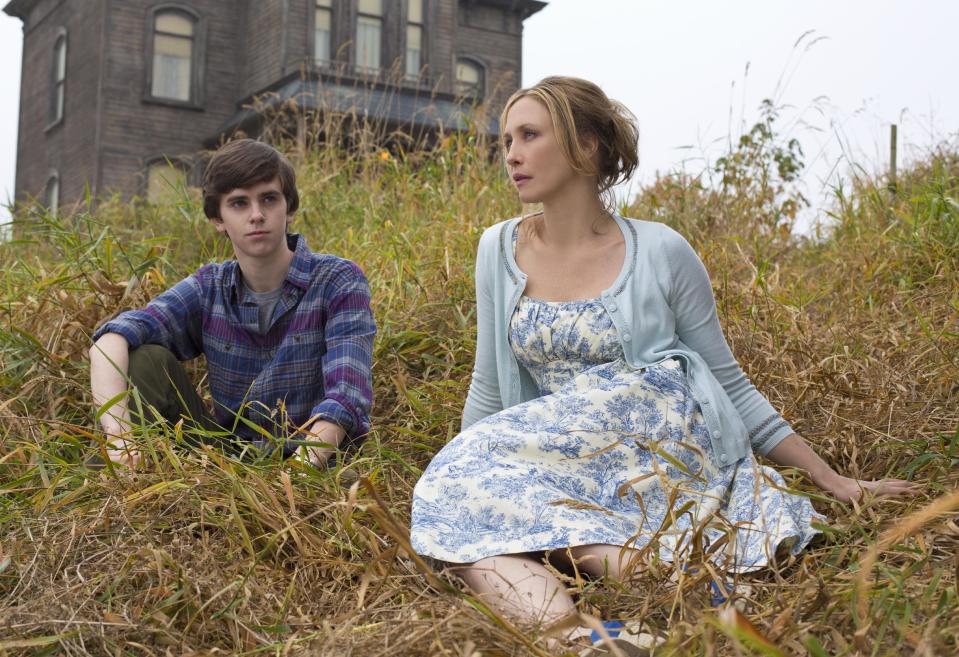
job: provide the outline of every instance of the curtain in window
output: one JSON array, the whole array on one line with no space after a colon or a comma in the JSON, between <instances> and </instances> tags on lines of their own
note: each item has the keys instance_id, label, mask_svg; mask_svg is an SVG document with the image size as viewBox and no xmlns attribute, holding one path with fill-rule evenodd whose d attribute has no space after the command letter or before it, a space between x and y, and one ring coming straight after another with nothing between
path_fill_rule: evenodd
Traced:
<instances>
[{"instance_id":1,"label":"curtain in window","mask_svg":"<svg viewBox=\"0 0 959 657\"><path fill-rule=\"evenodd\" d=\"M332 4L331 0L317 0L315 9L314 56L315 61L320 62L330 61L332 57Z\"/></svg>"},{"instance_id":2,"label":"curtain in window","mask_svg":"<svg viewBox=\"0 0 959 657\"><path fill-rule=\"evenodd\" d=\"M357 27L356 60L357 66L361 68L376 69L380 67L381 57L381 19L359 15Z\"/></svg>"},{"instance_id":3,"label":"curtain in window","mask_svg":"<svg viewBox=\"0 0 959 657\"><path fill-rule=\"evenodd\" d=\"M191 81L193 57L193 21L179 13L165 12L156 15L153 50L153 70L151 94L156 97L187 101L191 100Z\"/></svg>"}]
</instances>

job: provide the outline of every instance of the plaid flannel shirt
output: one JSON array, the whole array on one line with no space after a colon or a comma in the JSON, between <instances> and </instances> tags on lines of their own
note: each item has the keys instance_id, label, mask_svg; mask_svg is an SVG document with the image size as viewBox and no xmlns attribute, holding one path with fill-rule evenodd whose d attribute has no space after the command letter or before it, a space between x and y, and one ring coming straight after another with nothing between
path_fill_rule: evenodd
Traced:
<instances>
[{"instance_id":1,"label":"plaid flannel shirt","mask_svg":"<svg viewBox=\"0 0 959 657\"><path fill-rule=\"evenodd\" d=\"M215 420L239 438L263 445L273 439L285 440L292 429L322 418L343 427L352 441L370 431L369 415L372 401L371 361L375 326L370 307L370 290L361 268L348 260L331 255L311 253L302 235L290 234L287 241L294 254L267 334L258 334L258 308L251 302L240 303L240 269L236 260L206 265L152 300L145 308L124 312L95 331L94 341L108 331L122 335L133 350L143 344L159 344L171 350L180 361L206 355ZM286 443L284 451L289 455L296 446Z\"/></svg>"}]
</instances>

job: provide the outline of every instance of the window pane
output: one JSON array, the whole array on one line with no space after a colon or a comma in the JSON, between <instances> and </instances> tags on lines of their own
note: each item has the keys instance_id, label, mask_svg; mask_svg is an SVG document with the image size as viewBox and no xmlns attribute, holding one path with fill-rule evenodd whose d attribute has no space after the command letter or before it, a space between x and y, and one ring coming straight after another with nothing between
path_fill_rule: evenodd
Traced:
<instances>
[{"instance_id":1,"label":"window pane","mask_svg":"<svg viewBox=\"0 0 959 657\"><path fill-rule=\"evenodd\" d=\"M154 46L152 96L186 101L190 100L191 72L192 40L179 37L166 36L157 34L155 38Z\"/></svg>"},{"instance_id":2,"label":"window pane","mask_svg":"<svg viewBox=\"0 0 959 657\"><path fill-rule=\"evenodd\" d=\"M457 62L456 71L456 91L457 95L466 96L482 96L482 72L479 66L471 62L461 60Z\"/></svg>"},{"instance_id":3,"label":"window pane","mask_svg":"<svg viewBox=\"0 0 959 657\"><path fill-rule=\"evenodd\" d=\"M358 67L372 69L379 68L381 59L380 53L381 45L381 19L359 16L357 26L356 51L356 63Z\"/></svg>"},{"instance_id":4,"label":"window pane","mask_svg":"<svg viewBox=\"0 0 959 657\"><path fill-rule=\"evenodd\" d=\"M58 177L53 177L48 180L45 191L45 204L48 210L55 216L59 205L59 188L60 186Z\"/></svg>"},{"instance_id":5,"label":"window pane","mask_svg":"<svg viewBox=\"0 0 959 657\"><path fill-rule=\"evenodd\" d=\"M192 53L192 39L180 37L162 35L158 34L155 38L154 45L155 53L189 60Z\"/></svg>"},{"instance_id":6,"label":"window pane","mask_svg":"<svg viewBox=\"0 0 959 657\"><path fill-rule=\"evenodd\" d=\"M156 15L155 26L156 31L186 36L193 36L193 22L189 19L181 14L172 12L167 12Z\"/></svg>"},{"instance_id":7,"label":"window pane","mask_svg":"<svg viewBox=\"0 0 959 657\"><path fill-rule=\"evenodd\" d=\"M157 162L149 165L147 172L147 199L153 203L166 202L175 199L179 190L185 187L185 173L180 169L165 162Z\"/></svg>"},{"instance_id":8,"label":"window pane","mask_svg":"<svg viewBox=\"0 0 959 657\"><path fill-rule=\"evenodd\" d=\"M422 50L422 28L417 25L408 25L407 30L406 63L405 69L407 76L417 76L421 70Z\"/></svg>"},{"instance_id":9,"label":"window pane","mask_svg":"<svg viewBox=\"0 0 959 657\"><path fill-rule=\"evenodd\" d=\"M370 14L380 16L383 14L383 5L382 0L359 0L358 7L358 12L362 14Z\"/></svg>"},{"instance_id":10,"label":"window pane","mask_svg":"<svg viewBox=\"0 0 959 657\"><path fill-rule=\"evenodd\" d=\"M55 81L61 81L65 79L66 56L66 39L62 37L56 43L54 56L55 60Z\"/></svg>"},{"instance_id":11,"label":"window pane","mask_svg":"<svg viewBox=\"0 0 959 657\"><path fill-rule=\"evenodd\" d=\"M457 62L457 81L466 84L478 84L480 79L480 73L479 69L476 65L466 62Z\"/></svg>"},{"instance_id":12,"label":"window pane","mask_svg":"<svg viewBox=\"0 0 959 657\"><path fill-rule=\"evenodd\" d=\"M316 5L317 7L321 7L332 8L332 0L316 0Z\"/></svg>"},{"instance_id":13,"label":"window pane","mask_svg":"<svg viewBox=\"0 0 959 657\"><path fill-rule=\"evenodd\" d=\"M54 90L54 102L53 115L52 119L55 121L62 118L64 111L64 84L62 83L57 84Z\"/></svg>"},{"instance_id":14,"label":"window pane","mask_svg":"<svg viewBox=\"0 0 959 657\"><path fill-rule=\"evenodd\" d=\"M332 12L328 9L317 8L315 14L314 55L314 59L318 61L327 61L331 59Z\"/></svg>"},{"instance_id":15,"label":"window pane","mask_svg":"<svg viewBox=\"0 0 959 657\"><path fill-rule=\"evenodd\" d=\"M408 21L415 23L423 23L423 0L408 0Z\"/></svg>"}]
</instances>

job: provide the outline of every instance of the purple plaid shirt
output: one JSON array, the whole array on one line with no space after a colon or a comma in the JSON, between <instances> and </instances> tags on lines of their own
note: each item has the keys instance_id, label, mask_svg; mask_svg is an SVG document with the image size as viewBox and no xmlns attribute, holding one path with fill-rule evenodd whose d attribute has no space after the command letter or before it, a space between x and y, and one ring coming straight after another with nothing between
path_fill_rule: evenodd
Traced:
<instances>
[{"instance_id":1,"label":"purple plaid shirt","mask_svg":"<svg viewBox=\"0 0 959 657\"><path fill-rule=\"evenodd\" d=\"M290 234L287 241L294 254L267 334L258 334L258 310L255 304L241 301L238 261L206 265L155 298L143 309L124 312L95 331L94 341L108 331L122 335L133 350L143 344L159 344L171 350L180 361L206 355L215 421L242 439L263 445L268 440L262 431L282 441L291 429L323 418L342 426L351 440L368 433L372 397L371 364L375 326L370 307L370 290L362 270L351 261L327 254L313 254L301 235Z\"/></svg>"}]
</instances>

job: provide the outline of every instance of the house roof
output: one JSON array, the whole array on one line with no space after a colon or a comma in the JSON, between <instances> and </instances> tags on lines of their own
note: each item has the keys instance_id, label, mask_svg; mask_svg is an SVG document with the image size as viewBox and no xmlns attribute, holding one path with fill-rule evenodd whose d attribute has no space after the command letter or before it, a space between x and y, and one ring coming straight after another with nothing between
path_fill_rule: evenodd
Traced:
<instances>
[{"instance_id":1,"label":"house roof","mask_svg":"<svg viewBox=\"0 0 959 657\"><path fill-rule=\"evenodd\" d=\"M547 6L546 2L535 0L463 0L468 4L481 4L490 5L521 13L523 19L527 18Z\"/></svg>"},{"instance_id":2,"label":"house roof","mask_svg":"<svg viewBox=\"0 0 959 657\"><path fill-rule=\"evenodd\" d=\"M206 142L210 147L218 143L221 136L231 134L238 129L248 130L258 124L265 110L292 105L299 109L315 110L354 114L359 118L382 120L397 126L419 129L465 130L478 123L471 114L471 108L447 95L434 93L429 90L340 80L327 80L321 74L305 78L298 72L279 81L263 92L238 103L240 108ZM497 117L480 119L480 127L492 136L500 134Z\"/></svg>"},{"instance_id":3,"label":"house roof","mask_svg":"<svg viewBox=\"0 0 959 657\"><path fill-rule=\"evenodd\" d=\"M3 8L3 12L13 17L18 18L22 21L26 21L28 11L31 5L34 4L35 0L11 0Z\"/></svg>"}]
</instances>

